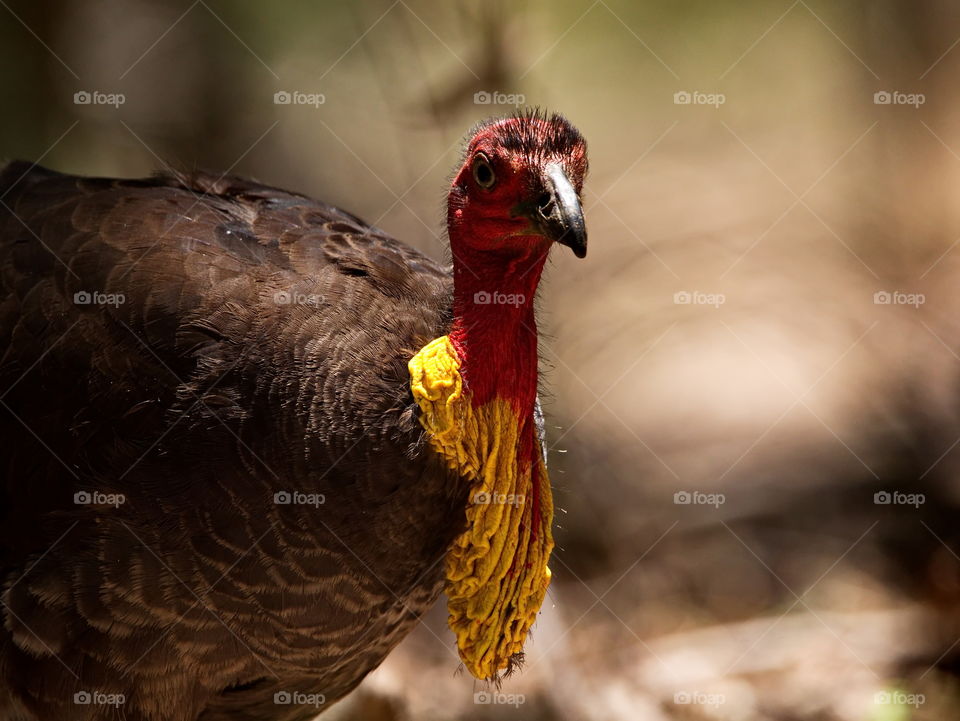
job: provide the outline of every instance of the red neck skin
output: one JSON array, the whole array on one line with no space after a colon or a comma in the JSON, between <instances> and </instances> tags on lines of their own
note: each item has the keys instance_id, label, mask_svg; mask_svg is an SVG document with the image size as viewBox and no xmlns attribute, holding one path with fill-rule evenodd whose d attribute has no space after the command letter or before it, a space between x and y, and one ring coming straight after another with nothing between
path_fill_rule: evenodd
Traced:
<instances>
[{"instance_id":1,"label":"red neck skin","mask_svg":"<svg viewBox=\"0 0 960 721\"><path fill-rule=\"evenodd\" d=\"M532 499L532 518L540 519L539 458L533 414L537 393L538 365L538 338L534 309L534 298L546 257L541 238L529 244L530 252L506 260L488 251L475 251L464 247L454 253L454 320L449 336L460 358L462 375L473 407L477 408L496 398L509 401L517 414L519 439L518 458L531 472L530 484L520 491ZM531 527L531 542L539 536L538 524L535 519ZM477 299L488 299L490 303L477 303Z\"/></svg>"},{"instance_id":2,"label":"red neck skin","mask_svg":"<svg viewBox=\"0 0 960 721\"><path fill-rule=\"evenodd\" d=\"M449 337L459 356L461 373L473 407L477 408L497 398L510 402L518 416L519 446L516 451L520 462L531 469L530 485L521 491L532 498L531 543L539 536L540 503L539 452L533 414L537 393L538 371L538 338L534 307L535 295L550 244L541 237L519 238L510 257L488 250L481 251L456 241L461 228L451 228L451 246L454 256L454 318ZM478 303L480 299L491 300L487 303ZM517 572L512 566L509 573Z\"/></svg>"},{"instance_id":3,"label":"red neck skin","mask_svg":"<svg viewBox=\"0 0 960 721\"><path fill-rule=\"evenodd\" d=\"M454 249L454 320L449 336L460 357L462 376L476 408L496 398L507 400L513 405L523 425L531 418L537 392L538 356L534 298L546 258L543 238L531 237L525 245L530 251L505 257L495 252L475 250L464 244L450 243Z\"/></svg>"}]
</instances>

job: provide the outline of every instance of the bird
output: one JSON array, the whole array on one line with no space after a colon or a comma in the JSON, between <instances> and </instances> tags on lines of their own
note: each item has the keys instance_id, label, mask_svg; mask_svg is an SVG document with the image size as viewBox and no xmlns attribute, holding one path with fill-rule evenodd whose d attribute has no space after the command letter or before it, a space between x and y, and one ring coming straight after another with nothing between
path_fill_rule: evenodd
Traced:
<instances>
[{"instance_id":1,"label":"bird","mask_svg":"<svg viewBox=\"0 0 960 721\"><path fill-rule=\"evenodd\" d=\"M0 527L0 718L11 721L297 721L312 718L351 692L446 594L452 660L478 679L496 682L516 668L549 584L553 513L538 385L537 288L551 248L558 243L584 258L588 239L580 196L589 165L583 136L565 117L535 109L483 121L468 133L447 194L448 263L436 261L343 209L249 180L200 172L166 171L144 179L77 178L17 160L0 169L0 420L3 505Z\"/></svg>"}]
</instances>

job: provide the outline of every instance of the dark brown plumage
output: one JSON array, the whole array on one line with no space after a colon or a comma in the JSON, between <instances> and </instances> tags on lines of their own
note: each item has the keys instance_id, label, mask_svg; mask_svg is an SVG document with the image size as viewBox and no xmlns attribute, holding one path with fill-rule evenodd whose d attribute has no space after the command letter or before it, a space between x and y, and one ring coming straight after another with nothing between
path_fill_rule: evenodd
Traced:
<instances>
[{"instance_id":1,"label":"dark brown plumage","mask_svg":"<svg viewBox=\"0 0 960 721\"><path fill-rule=\"evenodd\" d=\"M2 522L4 630L0 634L0 718L53 720L113 718L105 706L75 704L75 692L124 693L123 719L309 719L315 708L274 703L276 692L324 694L326 706L349 691L397 643L442 591L442 555L463 524L466 487L450 480L426 452L409 391L408 359L449 326L449 271L348 214L298 195L247 182L200 175L133 181L79 179L14 162L0 175L0 263L3 291L0 321L4 501ZM78 491L125 494L118 507L75 504ZM274 504L274 493L323 494L323 505ZM77 304L75 293L123 294L120 304Z\"/></svg>"}]
</instances>

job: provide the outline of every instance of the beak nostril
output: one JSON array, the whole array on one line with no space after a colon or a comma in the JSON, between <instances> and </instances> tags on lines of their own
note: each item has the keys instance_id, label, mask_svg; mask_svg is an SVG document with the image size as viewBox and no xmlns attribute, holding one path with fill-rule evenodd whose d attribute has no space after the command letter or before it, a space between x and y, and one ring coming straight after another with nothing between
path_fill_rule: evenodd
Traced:
<instances>
[{"instance_id":1,"label":"beak nostril","mask_svg":"<svg viewBox=\"0 0 960 721\"><path fill-rule=\"evenodd\" d=\"M543 218L549 218L554 210L554 199L552 195L548 193L544 193L537 199L537 206L540 213Z\"/></svg>"}]
</instances>

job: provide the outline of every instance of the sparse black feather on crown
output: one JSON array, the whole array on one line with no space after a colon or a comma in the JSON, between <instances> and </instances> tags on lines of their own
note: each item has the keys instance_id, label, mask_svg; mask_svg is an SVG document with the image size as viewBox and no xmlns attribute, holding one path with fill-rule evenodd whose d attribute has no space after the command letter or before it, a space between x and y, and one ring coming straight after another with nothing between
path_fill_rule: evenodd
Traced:
<instances>
[{"instance_id":1,"label":"sparse black feather on crown","mask_svg":"<svg viewBox=\"0 0 960 721\"><path fill-rule=\"evenodd\" d=\"M538 107L520 110L509 116L491 118L476 125L470 133L470 139L486 129L493 129L504 150L530 155L552 155L561 156L586 154L586 141L579 131L560 113L548 113ZM521 122L505 122L510 120L517 120Z\"/></svg>"},{"instance_id":2,"label":"sparse black feather on crown","mask_svg":"<svg viewBox=\"0 0 960 721\"><path fill-rule=\"evenodd\" d=\"M578 130L562 115L554 113L548 117L537 108L527 112L518 114L517 118L528 122L517 123L501 126L504 130L501 140L505 148L512 151L532 154L538 152L554 155L570 154L585 147L585 140ZM532 120L546 121L544 123L530 122Z\"/></svg>"}]
</instances>

